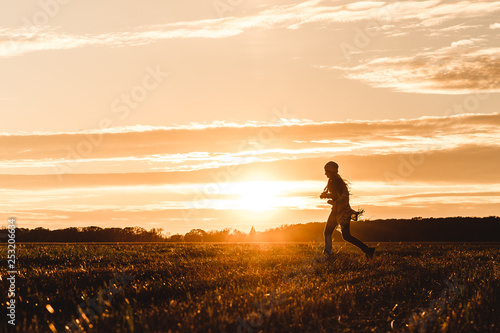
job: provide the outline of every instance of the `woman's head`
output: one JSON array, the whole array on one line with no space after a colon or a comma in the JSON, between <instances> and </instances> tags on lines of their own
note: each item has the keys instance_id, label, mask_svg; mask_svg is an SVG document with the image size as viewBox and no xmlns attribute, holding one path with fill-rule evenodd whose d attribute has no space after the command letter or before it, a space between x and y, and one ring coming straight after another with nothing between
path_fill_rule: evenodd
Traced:
<instances>
[{"instance_id":1,"label":"woman's head","mask_svg":"<svg viewBox=\"0 0 500 333\"><path fill-rule=\"evenodd\" d=\"M324 167L325 171L325 175L330 178L332 176L338 173L338 168L339 168L338 164L332 161L329 161Z\"/></svg>"}]
</instances>

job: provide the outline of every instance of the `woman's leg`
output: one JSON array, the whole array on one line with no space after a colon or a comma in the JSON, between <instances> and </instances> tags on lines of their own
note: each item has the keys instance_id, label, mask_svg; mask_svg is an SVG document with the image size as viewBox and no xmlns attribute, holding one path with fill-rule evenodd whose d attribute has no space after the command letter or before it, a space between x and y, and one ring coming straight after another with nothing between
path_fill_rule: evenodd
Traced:
<instances>
[{"instance_id":1,"label":"woman's leg","mask_svg":"<svg viewBox=\"0 0 500 333\"><path fill-rule=\"evenodd\" d=\"M350 230L350 223L346 223L342 228L342 236L345 241L349 242L354 245L361 249L365 254L369 248L369 247L358 239L351 235Z\"/></svg>"},{"instance_id":2,"label":"woman's leg","mask_svg":"<svg viewBox=\"0 0 500 333\"><path fill-rule=\"evenodd\" d=\"M332 237L333 231L334 231L337 224L336 215L335 211L332 209L327 221L324 232L325 246L325 250L324 250L327 254L331 254L332 252Z\"/></svg>"}]
</instances>

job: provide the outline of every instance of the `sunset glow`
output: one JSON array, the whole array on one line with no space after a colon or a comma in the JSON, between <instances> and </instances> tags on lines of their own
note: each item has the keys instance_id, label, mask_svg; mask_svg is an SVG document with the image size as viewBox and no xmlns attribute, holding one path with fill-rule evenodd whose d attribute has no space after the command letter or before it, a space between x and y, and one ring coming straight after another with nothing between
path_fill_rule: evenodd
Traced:
<instances>
[{"instance_id":1,"label":"sunset glow","mask_svg":"<svg viewBox=\"0 0 500 333\"><path fill-rule=\"evenodd\" d=\"M242 1L221 9L209 2L153 1L147 5L132 1L68 2L49 15L37 1L11 2L0 12L0 108L1 112L0 145L0 204L5 214L16 217L20 227L135 226L184 233L192 229L215 229L234 228L248 232L253 225L258 231L287 224L327 220L329 205L318 197L327 182L322 167L330 159L340 164L340 174L351 184L351 206L365 208L365 219L390 218L497 215L500 202L500 85L497 77L500 66L500 1L276 1Z\"/></svg>"},{"instance_id":2,"label":"sunset glow","mask_svg":"<svg viewBox=\"0 0 500 333\"><path fill-rule=\"evenodd\" d=\"M263 211L272 209L280 206L277 196L279 194L279 190L273 186L269 186L266 182L249 182L243 183L235 184L235 194L240 196L237 206L240 209L255 211Z\"/></svg>"}]
</instances>

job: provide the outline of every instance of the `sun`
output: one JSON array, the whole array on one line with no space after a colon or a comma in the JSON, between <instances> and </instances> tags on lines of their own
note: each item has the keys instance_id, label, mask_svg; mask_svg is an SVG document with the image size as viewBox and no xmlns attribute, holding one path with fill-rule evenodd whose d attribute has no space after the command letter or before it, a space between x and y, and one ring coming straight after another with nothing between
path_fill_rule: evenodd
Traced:
<instances>
[{"instance_id":1,"label":"sun","mask_svg":"<svg viewBox=\"0 0 500 333\"><path fill-rule=\"evenodd\" d=\"M240 209L254 211L266 211L279 207L279 190L272 182L258 181L254 182L248 182L240 183L236 185L239 198L237 201L237 207Z\"/></svg>"}]
</instances>

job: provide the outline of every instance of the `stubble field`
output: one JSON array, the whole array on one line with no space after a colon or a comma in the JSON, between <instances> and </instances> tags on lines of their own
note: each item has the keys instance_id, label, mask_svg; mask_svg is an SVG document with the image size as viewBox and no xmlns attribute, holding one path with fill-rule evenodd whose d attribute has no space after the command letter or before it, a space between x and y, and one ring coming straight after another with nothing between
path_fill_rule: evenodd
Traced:
<instances>
[{"instance_id":1,"label":"stubble field","mask_svg":"<svg viewBox=\"0 0 500 333\"><path fill-rule=\"evenodd\" d=\"M335 243L335 255L325 261L321 259L322 245L317 243L303 244L179 244L16 244L18 273L16 277L16 326L3 322L2 331L42 332L86 331L91 332L369 332L496 332L500 330L500 269L499 264L500 244L378 244L375 259L367 261L361 252L349 244ZM8 286L6 271L2 266L2 293L6 293ZM3 311L7 307L4 296Z\"/></svg>"}]
</instances>

